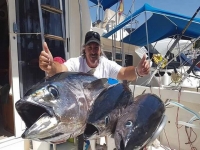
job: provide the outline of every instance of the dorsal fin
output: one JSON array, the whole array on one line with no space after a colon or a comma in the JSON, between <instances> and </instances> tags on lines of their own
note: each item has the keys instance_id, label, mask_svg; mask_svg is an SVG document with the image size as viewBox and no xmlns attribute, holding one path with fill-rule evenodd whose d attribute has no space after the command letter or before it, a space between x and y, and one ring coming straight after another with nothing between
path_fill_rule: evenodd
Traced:
<instances>
[{"instance_id":1,"label":"dorsal fin","mask_svg":"<svg viewBox=\"0 0 200 150\"><path fill-rule=\"evenodd\" d=\"M89 89L97 88L102 87L108 86L107 85L108 79L106 78L100 78L102 79L98 79L93 81L89 83L83 83L83 87Z\"/></svg>"}]
</instances>

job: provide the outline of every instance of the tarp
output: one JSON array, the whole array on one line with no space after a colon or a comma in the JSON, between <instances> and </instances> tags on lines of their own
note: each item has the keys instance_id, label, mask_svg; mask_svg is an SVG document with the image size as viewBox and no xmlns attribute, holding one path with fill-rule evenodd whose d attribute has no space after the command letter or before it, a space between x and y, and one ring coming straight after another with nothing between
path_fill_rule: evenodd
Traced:
<instances>
[{"instance_id":1,"label":"tarp","mask_svg":"<svg viewBox=\"0 0 200 150\"><path fill-rule=\"evenodd\" d=\"M118 0L89 0L92 2L98 5L98 1L99 1L101 5L102 5L104 10L111 7L112 6L118 2L120 1Z\"/></svg>"},{"instance_id":2,"label":"tarp","mask_svg":"<svg viewBox=\"0 0 200 150\"><path fill-rule=\"evenodd\" d=\"M144 6L125 19L125 20L118 25L112 30L104 35L103 36L103 37L107 38L117 31L122 28L142 13L146 12L147 13L153 13L153 15L143 24L139 27L133 32L123 39L123 42L139 46L143 46L147 45L146 23L147 23L148 43L152 43L162 39L176 35L180 35L181 33L184 29L189 21L190 21L191 17L185 16L178 14L159 9L153 7L148 4L145 4ZM197 38L200 34L200 18L194 18L192 22L188 28L187 29L183 36L189 37L192 38ZM144 17L146 16L143 13Z\"/></svg>"}]
</instances>

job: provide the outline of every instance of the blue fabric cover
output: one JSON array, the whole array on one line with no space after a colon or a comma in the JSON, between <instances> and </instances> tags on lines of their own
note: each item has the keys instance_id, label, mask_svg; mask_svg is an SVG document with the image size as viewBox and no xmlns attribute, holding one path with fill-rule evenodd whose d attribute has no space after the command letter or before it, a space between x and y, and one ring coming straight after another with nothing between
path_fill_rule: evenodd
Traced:
<instances>
[{"instance_id":1,"label":"blue fabric cover","mask_svg":"<svg viewBox=\"0 0 200 150\"><path fill-rule=\"evenodd\" d=\"M156 42L156 41L169 37L169 36L180 35L181 33L184 29L189 21L190 21L191 17L189 17L177 14L163 10L159 9L153 7L148 4L145 4L144 6L125 19L125 20L118 25L112 30L104 35L102 36L106 38L107 38L117 31L122 28L126 25L132 20L136 18L139 15L144 12L149 13L153 13L153 15L147 20L148 38L148 43ZM122 38L123 42L139 46L143 46L147 45L146 27L145 23L138 28L133 32L123 39ZM200 18L194 18L192 22L188 28L187 29L183 36L189 37L192 38L197 38L200 34Z\"/></svg>"},{"instance_id":2,"label":"blue fabric cover","mask_svg":"<svg viewBox=\"0 0 200 150\"><path fill-rule=\"evenodd\" d=\"M118 82L118 80L117 79L109 78L108 77L108 82L110 85L115 84L119 83Z\"/></svg>"}]
</instances>

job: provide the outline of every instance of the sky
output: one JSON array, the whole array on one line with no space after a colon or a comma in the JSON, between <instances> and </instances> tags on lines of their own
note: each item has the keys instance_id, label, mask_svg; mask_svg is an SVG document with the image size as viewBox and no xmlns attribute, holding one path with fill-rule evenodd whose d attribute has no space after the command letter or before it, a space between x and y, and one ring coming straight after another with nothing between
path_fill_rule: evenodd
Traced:
<instances>
[{"instance_id":1,"label":"sky","mask_svg":"<svg viewBox=\"0 0 200 150\"><path fill-rule=\"evenodd\" d=\"M164 10L179 14L192 17L196 11L200 6L200 0L124 0L124 13L127 14L128 14L128 11L131 9L132 12L133 12L137 10L142 7L145 3L147 3L153 7L155 7ZM91 18L93 22L96 20L97 16L97 7L91 7L90 10ZM115 6L111 7L112 10L116 10L117 6L118 5L113 5ZM94 3L93 3L89 1L89 6L94 6ZM195 16L198 18L200 18L200 12ZM131 7L131 6L134 1L134 4L132 8L132 10Z\"/></svg>"}]
</instances>

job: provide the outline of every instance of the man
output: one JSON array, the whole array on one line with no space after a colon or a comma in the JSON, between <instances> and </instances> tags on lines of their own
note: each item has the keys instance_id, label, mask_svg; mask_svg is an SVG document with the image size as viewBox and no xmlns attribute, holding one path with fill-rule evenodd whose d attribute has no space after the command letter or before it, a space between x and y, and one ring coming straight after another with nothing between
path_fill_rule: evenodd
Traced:
<instances>
[{"instance_id":1,"label":"man","mask_svg":"<svg viewBox=\"0 0 200 150\"><path fill-rule=\"evenodd\" d=\"M146 59L146 58L145 54L139 63L138 63L137 67L131 66L127 67L123 67L117 64L116 62L109 60L102 55L100 36L97 32L92 31L88 31L85 36L85 40L83 52L81 56L75 58L71 58L66 62L62 64L59 63L55 61L53 61L53 58L51 52L50 52L46 43L44 43L44 49L41 53L39 57L39 67L43 70L50 76L52 76L57 73L66 71L83 72L87 73L88 72L93 72L93 75L97 77L98 78L114 78L120 80L125 80L132 81L140 77L144 76L148 74L150 69L149 63Z\"/></svg>"}]
</instances>

